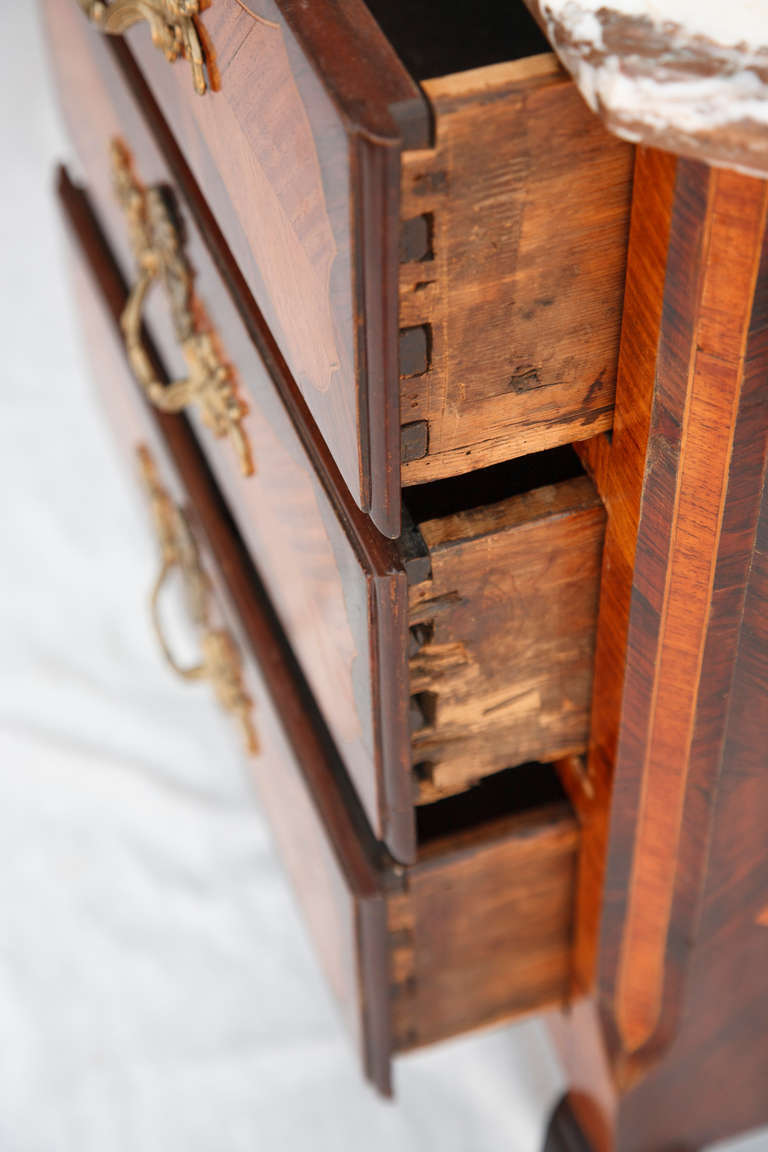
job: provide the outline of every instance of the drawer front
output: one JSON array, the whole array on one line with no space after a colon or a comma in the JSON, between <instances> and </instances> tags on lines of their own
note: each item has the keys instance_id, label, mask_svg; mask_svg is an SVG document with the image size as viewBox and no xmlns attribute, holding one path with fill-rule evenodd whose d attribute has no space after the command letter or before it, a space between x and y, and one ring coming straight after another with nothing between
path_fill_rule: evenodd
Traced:
<instances>
[{"instance_id":1,"label":"drawer front","mask_svg":"<svg viewBox=\"0 0 768 1152\"><path fill-rule=\"evenodd\" d=\"M202 640L206 629L227 630L238 656L235 662L238 693L216 693L220 675L205 665L205 680L231 713L237 737L245 743L265 808L325 971L362 1056L364 1068L382 1090L388 1091L390 1054L528 1012L563 1004L570 992L570 955L578 829L572 813L563 801L542 800L538 773L512 774L512 782L498 780L484 797L481 785L470 813L451 799L433 807L421 827L422 841L417 862L404 870L379 850L293 662L246 554L232 530L196 442L185 423L149 408L128 372L118 328L126 297L125 285L82 194L62 176L60 194L75 242L79 298L97 382L130 472L138 478L150 519L164 541L162 508L181 509L196 549L180 548L182 574L201 570L209 584L209 612L193 620ZM168 562L164 546L157 563Z\"/></svg>"},{"instance_id":2,"label":"drawer front","mask_svg":"<svg viewBox=\"0 0 768 1152\"><path fill-rule=\"evenodd\" d=\"M195 95L185 60L169 66L143 27L132 28L115 55L143 89L148 118L174 137L221 228L243 276L356 502L387 536L396 536L400 520L399 486L424 483L594 435L612 425L631 188L632 147L607 133L550 53L423 79L421 89L407 75L362 0L337 5L325 0L263 0L249 10L237 0L218 0L199 18L214 82L202 97ZM383 4L378 13L415 47L420 14L397 21ZM511 36L509 51L525 50Z\"/></svg>"},{"instance_id":3,"label":"drawer front","mask_svg":"<svg viewBox=\"0 0 768 1152\"><path fill-rule=\"evenodd\" d=\"M400 140L426 144L428 124L424 100L362 3L333 4L320 0L310 5L293 0L260 0L247 6L235 0L217 0L198 19L208 63L209 91L197 96L186 60L171 65L153 45L146 24L130 29L127 41L224 232L229 245L354 498L392 536L398 531L398 484L399 415L397 397L397 235Z\"/></svg>"},{"instance_id":4,"label":"drawer front","mask_svg":"<svg viewBox=\"0 0 768 1152\"><path fill-rule=\"evenodd\" d=\"M239 654L239 689L247 701L247 728L241 711L232 712L233 736L244 744L278 849L291 880L323 968L369 1076L388 1091L389 1043L385 977L385 911L379 876L370 860L376 847L360 816L355 820L333 784L333 755L309 719L311 710L291 672L290 661L222 516L220 502L191 434L181 422L150 410L135 387L122 350L118 323L126 295L117 269L100 238L83 197L64 179L61 193L67 221L76 241L74 265L79 309L95 380L125 464L147 507L148 527L162 519L162 507L182 508L200 552L197 561L213 589L205 628L192 621L201 641L207 626L228 632ZM216 686L205 674L203 683L190 684L190 707L202 706L209 691L213 708ZM157 574L147 573L148 597Z\"/></svg>"},{"instance_id":5,"label":"drawer front","mask_svg":"<svg viewBox=\"0 0 768 1152\"><path fill-rule=\"evenodd\" d=\"M280 373L279 357L264 332L246 328L197 225L207 219L204 204L182 201L181 196L167 192L184 262L194 279L189 310L198 329L210 333L230 375L233 402L242 406L236 432L217 437L196 403L186 409L248 547L376 833L401 860L413 855L413 823L405 692L406 581L394 549L354 507L323 444L298 434L300 400L283 371L281 397L276 391L272 375ZM146 206L150 189L172 189L171 174L112 55L109 41L93 35L74 5L48 4L51 40L70 131L98 209L128 280L137 281L136 257L131 244L130 196ZM167 291L153 284L140 307L168 370L181 377L189 375ZM115 195L115 171L129 188L121 198ZM245 475L241 436L254 470ZM116 151L110 144L117 139L127 146Z\"/></svg>"},{"instance_id":6,"label":"drawer front","mask_svg":"<svg viewBox=\"0 0 768 1152\"><path fill-rule=\"evenodd\" d=\"M415 859L414 794L422 803L471 786L483 775L529 760L549 761L586 749L604 513L586 479L493 504L481 485L475 509L458 517L420 517L430 568L409 589L397 555L350 499L324 443L303 432L302 403L267 332L235 305L228 285L238 286L237 270L216 235L205 204L187 182L171 199L181 222L184 259L193 273L195 322L214 336L232 373L233 395L248 407L237 422L253 461L254 474L244 476L237 440L213 435L194 404L189 415L240 533L253 558L375 832L399 861ZM102 218L128 278L137 277L129 213L114 192L115 165L109 142L119 136L129 147L118 167L136 196L174 184L168 160L151 133L107 39L94 35L73 4L53 7L49 0L53 48L70 128ZM153 286L141 307L166 363L179 376L186 371L166 292Z\"/></svg>"}]
</instances>

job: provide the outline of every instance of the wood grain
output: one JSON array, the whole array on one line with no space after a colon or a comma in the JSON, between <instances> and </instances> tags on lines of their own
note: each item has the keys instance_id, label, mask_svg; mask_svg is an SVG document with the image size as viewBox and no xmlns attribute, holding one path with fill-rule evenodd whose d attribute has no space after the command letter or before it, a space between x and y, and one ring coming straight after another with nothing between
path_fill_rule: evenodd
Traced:
<instances>
[{"instance_id":1,"label":"wood grain","mask_svg":"<svg viewBox=\"0 0 768 1152\"><path fill-rule=\"evenodd\" d=\"M761 272L759 336L753 327L748 371L755 471L750 467L740 475L742 496L760 479L759 515L741 614L730 617L730 628L738 637L729 695L715 810L708 847L708 871L701 896L696 947L686 986L687 1011L675 1043L666 1060L629 1095L619 1116L618 1139L622 1151L639 1152L642 1147L665 1146L672 1130L685 1147L695 1148L768 1123L768 1103L766 1099L768 1012L765 975L768 964L768 944L765 929L755 922L768 890L768 859L764 842L768 803L765 793L765 718L768 706L768 505L765 494L768 411L764 387L768 362L768 249L765 245ZM697 1105L692 1110L679 1107L688 1084L697 1086ZM645 1144L634 1133L645 1131Z\"/></svg>"},{"instance_id":2,"label":"wood grain","mask_svg":"<svg viewBox=\"0 0 768 1152\"><path fill-rule=\"evenodd\" d=\"M604 513L591 482L584 476L510 497L498 503L419 524L431 561L431 576L409 588L410 629L426 629L410 662L410 693L430 693L434 713L412 734L413 762L430 765L420 784L421 802L468 787L482 775L529 760L548 761L586 750Z\"/></svg>"},{"instance_id":3,"label":"wood grain","mask_svg":"<svg viewBox=\"0 0 768 1152\"><path fill-rule=\"evenodd\" d=\"M559 444L591 437L612 424L631 187L632 149L607 134L549 55L428 81L423 85L435 117L435 148L403 154L402 216L405 222L428 214L431 223L432 255L400 266L400 326L430 325L431 357L427 372L401 382L402 423L424 419L430 429L427 455L403 465L404 485L460 473Z\"/></svg>"},{"instance_id":4,"label":"wood grain","mask_svg":"<svg viewBox=\"0 0 768 1152\"><path fill-rule=\"evenodd\" d=\"M673 217L650 449L640 533L634 596L659 614L651 699L630 680L625 705L639 721L648 717L643 739L642 792L637 813L629 899L623 936L617 1015L624 1043L631 1052L648 1042L660 1022L667 940L674 892L675 868L681 847L682 819L694 749L696 711L708 686L703 679L703 662L714 605L716 566L723 540L725 505L739 408L744 384L744 351L765 221L766 202L764 186L722 173L704 182L698 172L681 170L677 182L679 208ZM633 648L649 641L648 628L637 638L637 611L630 615L629 666L648 655ZM628 724L619 745L619 772L625 759L634 761L637 748ZM679 441L672 470L666 458L678 429ZM701 268L691 262L691 246L697 242ZM671 470L674 490L665 483ZM722 314L729 304L727 324Z\"/></svg>"},{"instance_id":5,"label":"wood grain","mask_svg":"<svg viewBox=\"0 0 768 1152\"><path fill-rule=\"evenodd\" d=\"M376 1001L386 996L385 972L386 940L381 876L375 865L376 847L360 812L355 818L334 781L341 777L330 746L317 732L306 695L299 686L283 642L222 513L221 504L190 431L182 422L151 410L142 399L127 367L120 339L119 318L125 299L125 287L84 200L65 177L60 187L66 217L75 237L73 250L80 310L101 402L107 411L128 475L138 483L135 454L140 443L149 446L169 492L189 511L226 625L235 633L243 656L247 690L252 697L261 746L260 755L249 760L282 859L291 880L321 964L367 1072L385 1093L390 1089L388 1016ZM190 706L207 695L205 685L190 690ZM147 572L148 589L155 574Z\"/></svg>"},{"instance_id":6,"label":"wood grain","mask_svg":"<svg viewBox=\"0 0 768 1152\"><path fill-rule=\"evenodd\" d=\"M602 580L596 640L593 701L589 745L588 774L592 795L584 794L578 808L584 829L581 851L575 945L575 978L582 994L593 988L602 908L603 872L607 847L614 767L621 719L627 636L638 525L649 434L656 361L653 334L659 331L675 174L674 160L652 151L637 159L628 259L615 416L609 453L602 445L602 468L593 472L601 480L601 495L608 513L602 567Z\"/></svg>"},{"instance_id":7,"label":"wood grain","mask_svg":"<svg viewBox=\"0 0 768 1152\"><path fill-rule=\"evenodd\" d=\"M578 828L568 805L542 806L479 823L461 832L435 834L422 848L418 864L406 871L380 851L251 565L229 519L197 443L186 423L148 407L126 367L118 323L126 298L126 286L83 195L63 175L59 189L77 245L89 348L95 357L96 379L131 471L136 444L150 445L170 491L188 510L228 626L234 631L245 659L248 689L256 705L263 754L252 762L262 798L325 971L363 1056L364 1069L387 1092L393 1025L401 1049L564 1000L570 981L570 938ZM163 370L149 345L158 375Z\"/></svg>"},{"instance_id":8,"label":"wood grain","mask_svg":"<svg viewBox=\"0 0 768 1152\"><path fill-rule=\"evenodd\" d=\"M210 206L318 426L327 441L352 494L385 533L395 536L399 527L399 415L397 403L397 277L399 158L401 141L420 146L429 139L427 109L422 96L360 0L338 5L321 0L310 5L293 0L253 0L246 7L233 0L219 0L204 13L208 47L216 68L218 90L199 100L183 81L183 69L170 67L152 46L145 29L133 28L126 39Z\"/></svg>"},{"instance_id":9,"label":"wood grain","mask_svg":"<svg viewBox=\"0 0 768 1152\"><path fill-rule=\"evenodd\" d=\"M393 1042L396 1050L408 1049L564 1000L570 987L570 940L578 828L568 807L555 806L499 821L482 831L482 841L473 831L436 841L423 850L418 863L408 871L406 892L389 898L388 921L393 942Z\"/></svg>"},{"instance_id":10,"label":"wood grain","mask_svg":"<svg viewBox=\"0 0 768 1152\"><path fill-rule=\"evenodd\" d=\"M761 791L768 682L765 664L765 491L768 455L768 260L766 183L641 149L638 153L613 443L601 466L608 517L598 637L590 771L595 801L581 807L583 833L577 925L577 974L589 990L589 958L597 957L595 998L571 1022L571 1046L596 1021L608 1063L613 1099L576 1077L573 1107L597 1149L629 1152L668 1147L696 1148L768 1120L765 1092L768 1007L764 977L768 948L759 920L766 892L765 807ZM600 887L601 850L607 842L605 885Z\"/></svg>"},{"instance_id":11,"label":"wood grain","mask_svg":"<svg viewBox=\"0 0 768 1152\"><path fill-rule=\"evenodd\" d=\"M229 359L249 409L243 424L257 468L253 476L243 477L228 442L217 440L193 412L193 426L358 791L374 829L400 860L412 859L415 851L405 684L406 582L395 549L375 532L350 499L333 460L317 435L312 438L300 397L257 311L247 307L247 288L216 240L213 221L193 193L184 198L168 159L173 153L170 140L161 151L116 60L110 43L92 35L74 5L47 4L62 103L84 172L128 277L135 276L126 223L111 188L109 141L118 135L130 146L137 175L144 184L176 189L173 202L185 236L184 250L195 275L196 307ZM173 368L179 359L176 336L162 291L149 296L144 314L165 362ZM182 174L183 162L176 156L175 169Z\"/></svg>"},{"instance_id":12,"label":"wood grain","mask_svg":"<svg viewBox=\"0 0 768 1152\"><path fill-rule=\"evenodd\" d=\"M603 966L615 967L615 1013L623 1047L629 1054L651 1045L673 1026L662 1009L675 1016L691 945L679 944L669 954L671 931L677 940L693 924L705 860L706 831L713 809L695 798L716 779L725 712L717 705L732 676L735 654L733 621L718 618L719 597L742 599L751 544L748 531L732 536L732 517L745 515L744 496L731 488L735 462L751 449L743 425L746 398L745 355L766 211L765 187L759 182L679 162L675 178L662 306L655 341L658 353L632 583L623 696L624 720L617 744L612 839L608 860L610 891L627 895L609 901L614 917L622 909L621 945L617 954L603 954ZM691 825L682 818L692 804L698 819ZM640 172L646 158L637 161L640 179L649 180L654 173ZM756 515L757 492L752 492L752 516ZM647 346L654 346L654 333L646 332ZM618 838L631 821L629 839Z\"/></svg>"}]
</instances>

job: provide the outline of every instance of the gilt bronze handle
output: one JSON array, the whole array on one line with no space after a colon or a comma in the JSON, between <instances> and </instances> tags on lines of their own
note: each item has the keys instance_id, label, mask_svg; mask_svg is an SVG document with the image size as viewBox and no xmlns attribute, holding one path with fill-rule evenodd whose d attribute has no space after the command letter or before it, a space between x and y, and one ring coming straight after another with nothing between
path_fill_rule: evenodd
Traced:
<instances>
[{"instance_id":1,"label":"gilt bronze handle","mask_svg":"<svg viewBox=\"0 0 768 1152\"><path fill-rule=\"evenodd\" d=\"M106 34L120 35L137 22L146 20L149 25L153 44L163 51L170 63L184 56L191 66L195 91L202 96L207 89L205 57L197 22L200 16L200 0L112 0L111 4L100 0L77 0L87 17Z\"/></svg>"},{"instance_id":2,"label":"gilt bronze handle","mask_svg":"<svg viewBox=\"0 0 768 1152\"><path fill-rule=\"evenodd\" d=\"M206 680L211 684L216 698L223 710L235 716L242 730L247 751L252 754L258 754L259 742L253 718L253 701L244 688L241 655L233 638L227 629L213 627L211 622L213 594L210 582L201 564L198 547L187 518L161 482L151 453L143 444L137 451L141 479L148 497L160 552L160 568L151 590L150 609L154 629L163 655L174 672L185 681ZM186 610L191 621L200 632L201 652L199 661L190 665L180 663L166 637L160 610L161 594L173 572L179 573Z\"/></svg>"},{"instance_id":3,"label":"gilt bronze handle","mask_svg":"<svg viewBox=\"0 0 768 1152\"><path fill-rule=\"evenodd\" d=\"M111 161L115 194L125 214L131 243L138 269L138 276L121 317L127 355L136 379L151 402L163 412L176 413L191 405L197 407L205 424L218 437L228 436L234 445L243 475L251 475L254 470L249 443L242 424L248 409L236 390L232 369L222 355L214 335L203 326L193 292L193 274L184 253L181 225L176 218L166 190L159 186L145 188L134 174L128 149L120 140L111 144ZM163 283L168 297L175 331L188 369L187 377L166 385L157 380L142 337L142 313L147 294L155 283Z\"/></svg>"}]
</instances>

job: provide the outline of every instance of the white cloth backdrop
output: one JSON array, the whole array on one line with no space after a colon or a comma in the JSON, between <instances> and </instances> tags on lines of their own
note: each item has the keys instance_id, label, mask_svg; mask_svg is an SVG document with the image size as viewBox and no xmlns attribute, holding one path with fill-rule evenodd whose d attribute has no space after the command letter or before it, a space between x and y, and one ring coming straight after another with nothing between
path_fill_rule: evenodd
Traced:
<instances>
[{"instance_id":1,"label":"white cloth backdrop","mask_svg":"<svg viewBox=\"0 0 768 1152\"><path fill-rule=\"evenodd\" d=\"M147 624L145 593L156 562L143 514L118 467L92 391L68 294L64 245L52 195L53 164L69 152L49 83L36 5L29 0L2 0L0 7L1 200L0 331L0 1100L0 1152L423 1152L538 1152L545 1115L561 1088L560 1073L541 1027L531 1022L452 1042L397 1062L395 1103L382 1102L362 1083L280 871L229 725L218 716L204 689L176 685L157 656Z\"/></svg>"}]
</instances>

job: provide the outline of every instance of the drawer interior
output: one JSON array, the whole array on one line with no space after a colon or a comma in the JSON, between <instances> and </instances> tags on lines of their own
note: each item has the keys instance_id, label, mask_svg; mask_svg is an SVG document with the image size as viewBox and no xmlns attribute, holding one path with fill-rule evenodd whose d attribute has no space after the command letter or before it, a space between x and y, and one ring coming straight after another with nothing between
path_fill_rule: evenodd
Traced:
<instances>
[{"instance_id":1,"label":"drawer interior","mask_svg":"<svg viewBox=\"0 0 768 1152\"><path fill-rule=\"evenodd\" d=\"M412 76L419 81L434 77L551 51L549 44L522 0L481 0L471 5L455 0L443 3L438 0L415 0L408 4L394 4L389 0L367 0L368 7Z\"/></svg>"},{"instance_id":2,"label":"drawer interior","mask_svg":"<svg viewBox=\"0 0 768 1152\"><path fill-rule=\"evenodd\" d=\"M548 763L585 752L587 746L600 571L605 515L598 495L573 449L566 447L524 457L456 479L448 479L405 490L404 502L410 527L403 540L409 588L409 656L413 785L417 803L428 803L471 788L478 780L508 767L534 760Z\"/></svg>"}]
</instances>

